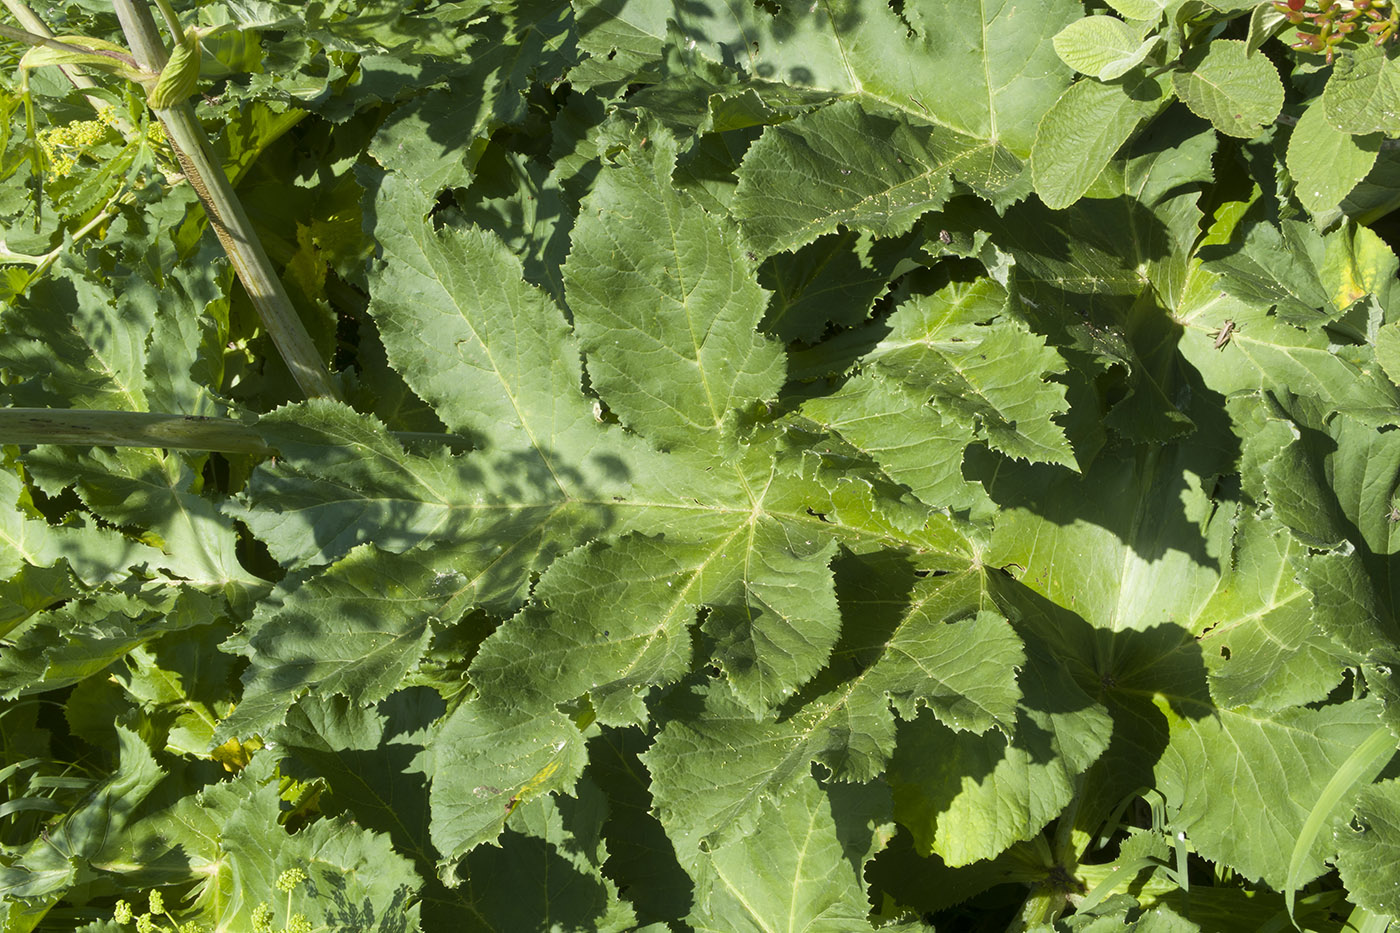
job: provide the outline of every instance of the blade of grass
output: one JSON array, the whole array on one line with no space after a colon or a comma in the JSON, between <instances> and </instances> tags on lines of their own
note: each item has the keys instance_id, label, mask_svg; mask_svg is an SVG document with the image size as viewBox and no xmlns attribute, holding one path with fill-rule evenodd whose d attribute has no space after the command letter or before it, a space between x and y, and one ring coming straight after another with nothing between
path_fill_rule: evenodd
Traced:
<instances>
[{"instance_id":1,"label":"blade of grass","mask_svg":"<svg viewBox=\"0 0 1400 933\"><path fill-rule=\"evenodd\" d=\"M1343 798L1349 794L1357 784L1370 779L1396 751L1396 739L1385 726L1379 726L1365 741L1361 743L1324 788L1305 821L1291 855L1284 894L1288 914L1297 926L1294 916L1295 894L1299 886L1298 881L1304 860L1329 817Z\"/></svg>"}]
</instances>

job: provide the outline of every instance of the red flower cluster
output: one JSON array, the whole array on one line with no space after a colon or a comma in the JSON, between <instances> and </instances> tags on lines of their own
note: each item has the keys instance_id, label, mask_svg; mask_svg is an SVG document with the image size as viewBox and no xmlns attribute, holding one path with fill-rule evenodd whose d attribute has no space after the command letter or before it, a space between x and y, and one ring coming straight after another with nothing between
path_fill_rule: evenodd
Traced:
<instances>
[{"instance_id":1,"label":"red flower cluster","mask_svg":"<svg viewBox=\"0 0 1400 933\"><path fill-rule=\"evenodd\" d=\"M1389 0L1351 0L1350 4L1337 0L1317 0L1316 12L1305 12L1308 0L1274 0L1274 5L1291 23L1306 27L1297 31L1297 40L1292 48L1324 54L1328 63L1333 60L1337 47L1363 27L1374 38L1377 45L1393 39L1400 28L1400 9Z\"/></svg>"}]
</instances>

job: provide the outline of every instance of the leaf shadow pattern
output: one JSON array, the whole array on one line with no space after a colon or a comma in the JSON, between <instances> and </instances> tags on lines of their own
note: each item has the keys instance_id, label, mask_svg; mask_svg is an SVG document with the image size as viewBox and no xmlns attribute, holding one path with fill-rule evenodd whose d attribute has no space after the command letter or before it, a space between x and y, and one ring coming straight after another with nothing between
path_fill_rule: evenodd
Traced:
<instances>
[{"instance_id":1,"label":"leaf shadow pattern","mask_svg":"<svg viewBox=\"0 0 1400 933\"><path fill-rule=\"evenodd\" d=\"M839 4L757 3L740 5L715 2L711 0L684 0L675 4L674 19L688 48L702 48L725 67L745 72L756 78L799 86L815 84L818 80L812 68L781 55L775 59L763 43L773 46L798 45L803 32L829 33L834 38L855 31L865 19L857 2ZM750 9L746 18L738 11L744 6Z\"/></svg>"},{"instance_id":2,"label":"leaf shadow pattern","mask_svg":"<svg viewBox=\"0 0 1400 933\"><path fill-rule=\"evenodd\" d=\"M608 807L596 785L586 779L579 784L577 797L540 798L522 807L514 824L505 827L499 846L482 846L466 855L464 890L477 920L487 929L502 930L556 929L582 933L613 927L599 922L611 918L619 906L611 886L598 871L599 832Z\"/></svg>"},{"instance_id":3,"label":"leaf shadow pattern","mask_svg":"<svg viewBox=\"0 0 1400 933\"><path fill-rule=\"evenodd\" d=\"M1053 659L1083 695L1107 711L1112 720L1112 738L1090 772L1090 785L1084 796L1090 805L1111 809L1125 794L1154 784L1153 769L1168 744L1168 723L1153 699L1164 698L1177 716L1194 720L1212 715L1215 707L1210 693L1206 662L1199 642L1185 626L1168 620L1142 628L1107 629L1093 626L1082 615L1058 605L1008 574L993 574L990 585L995 600L1033 650Z\"/></svg>"},{"instance_id":4,"label":"leaf shadow pattern","mask_svg":"<svg viewBox=\"0 0 1400 933\"><path fill-rule=\"evenodd\" d=\"M390 835L398 851L413 857L421 875L432 877L434 854L428 836L427 778L414 765L426 746L426 731L446 707L438 695L427 686L399 690L373 707L359 708L340 696L311 695L302 699L288 714L287 721L268 735L283 755L282 772L305 782L321 777L331 789L330 799L322 805L328 816L346 809L362 827Z\"/></svg>"},{"instance_id":5,"label":"leaf shadow pattern","mask_svg":"<svg viewBox=\"0 0 1400 933\"><path fill-rule=\"evenodd\" d=\"M632 903L643 926L650 922L668 923L679 933L687 933L691 928L683 922L694 902L694 884L677 859L673 845L660 821L653 814L649 772L638 756L649 746L649 739L636 726L621 729L609 728L590 740L588 774L604 790L610 807L601 831L608 846L609 855L602 872L619 885L619 893Z\"/></svg>"},{"instance_id":6,"label":"leaf shadow pattern","mask_svg":"<svg viewBox=\"0 0 1400 933\"><path fill-rule=\"evenodd\" d=\"M978 446L969 447L963 466L966 478L979 480L1005 516L998 526L998 538L1014 551L1013 540L1033 529L1049 525L1095 548L1130 553L1142 562L1157 563L1180 554L1196 568L1220 570L1229 532L1221 523L1241 505L1237 486L1221 480L1235 473L1241 450L1222 396L1206 387L1189 364L1179 361L1182 395L1190 401L1184 409L1196 427L1189 435L1168 444L1136 445L1114 440L1079 476L1061 467L1015 461ZM1109 573L1109 565L1094 565L1083 570L1086 576ZM1092 525L1113 536L1110 540L1083 530ZM1025 561L1010 556L1007 560L1031 569Z\"/></svg>"},{"instance_id":7,"label":"leaf shadow pattern","mask_svg":"<svg viewBox=\"0 0 1400 933\"><path fill-rule=\"evenodd\" d=\"M372 152L383 167L411 174L425 194L434 195L441 190L469 183L481 143L495 126L520 122L526 115L524 96L533 83L544 83L561 76L576 57L574 15L570 5L543 0L527 0L478 19L470 25L472 56L443 83L403 103L386 119Z\"/></svg>"},{"instance_id":8,"label":"leaf shadow pattern","mask_svg":"<svg viewBox=\"0 0 1400 933\"><path fill-rule=\"evenodd\" d=\"M342 874L325 870L320 878L330 890L325 894L317 887L312 887L312 897L329 899L332 905L323 913L329 929L341 933L359 933L364 930L379 933L407 933L409 920L408 907L413 894L406 885L398 886L382 914L376 911L371 899L367 894L358 905L350 899L347 882Z\"/></svg>"},{"instance_id":9,"label":"leaf shadow pattern","mask_svg":"<svg viewBox=\"0 0 1400 933\"><path fill-rule=\"evenodd\" d=\"M579 464L543 445L516 451L478 451L454 456L443 450L424 456L404 452L378 425L345 409L329 409L334 419L325 426L292 423L263 429L283 458L275 466L258 468L248 486L249 508L239 514L258 531L275 531L274 555L287 565L313 566L333 562L366 542L385 552L401 553L434 545L446 546L459 573L479 577L479 591L518 587L522 577L538 566L538 555L531 548L547 527L563 525L586 537L602 534L612 523L611 497L596 485L623 486L630 480L630 469L620 458L602 449L591 450Z\"/></svg>"},{"instance_id":10,"label":"leaf shadow pattern","mask_svg":"<svg viewBox=\"0 0 1400 933\"><path fill-rule=\"evenodd\" d=\"M1012 736L994 730L981 735L954 732L927 713L899 725L898 746L889 773L896 819L911 832L917 851L927 857L940 856L950 865L970 865L1001 854L1010 846L1033 838L1074 799L1077 825L1098 825L1125 796L1155 784L1153 768L1168 746L1168 723L1153 698L1165 695L1177 713L1190 718L1209 716L1212 709L1201 648L1189 632L1174 624L1115 631L1094 628L1080 616L1053 603L1004 574L992 574L991 596L1026 641L1028 661L1020 676L1023 697ZM984 841L960 835L989 802L995 793L998 816Z\"/></svg>"}]
</instances>

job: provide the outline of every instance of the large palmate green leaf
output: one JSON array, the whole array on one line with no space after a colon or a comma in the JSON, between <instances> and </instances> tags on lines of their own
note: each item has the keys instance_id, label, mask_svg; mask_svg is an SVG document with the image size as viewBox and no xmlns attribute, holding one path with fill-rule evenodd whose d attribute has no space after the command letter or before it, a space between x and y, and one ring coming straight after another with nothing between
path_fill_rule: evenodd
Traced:
<instances>
[{"instance_id":1,"label":"large palmate green leaf","mask_svg":"<svg viewBox=\"0 0 1400 933\"><path fill-rule=\"evenodd\" d=\"M1018 710L1016 726L1010 737L1000 732L957 734L926 716L902 725L889 779L894 790L895 817L910 830L921 854L937 853L948 865L957 866L996 856L1015 843L1032 838L1068 804L1085 772L1108 746L1113 722L1048 658L1031 655L1020 682L1025 693Z\"/></svg>"},{"instance_id":2,"label":"large palmate green leaf","mask_svg":"<svg viewBox=\"0 0 1400 933\"><path fill-rule=\"evenodd\" d=\"M634 33L662 39L665 20L672 17L690 49L698 55L728 64L738 58L744 70L756 76L856 96L866 103L903 112L916 120L937 123L1022 156L1028 151L1038 118L1068 82L1069 72L1054 53L1051 38L1079 13L1076 5L1058 1L1040 6L1034 16L1022 15L1014 4L957 0L951 3L911 3L904 8L904 21L883 7L844 0L815 6L785 5L777 9L704 0L679 9L652 0L634 0L620 4L582 3L579 16L588 31L616 32L627 26Z\"/></svg>"},{"instance_id":3,"label":"large palmate green leaf","mask_svg":"<svg viewBox=\"0 0 1400 933\"><path fill-rule=\"evenodd\" d=\"M72 685L109 667L133 649L169 633L203 625L215 618L220 606L216 600L196 590L154 586L139 592L98 591L68 602L46 614L32 615L6 633L7 647L0 661L0 696L13 697Z\"/></svg>"},{"instance_id":4,"label":"large palmate green leaf","mask_svg":"<svg viewBox=\"0 0 1400 933\"><path fill-rule=\"evenodd\" d=\"M1371 928L1395 913L1393 737L1400 732L1399 264L1377 219L1393 202L1393 46L1359 22L1316 55L1280 9L1250 0L900 0L316 1L210 0L175 11L203 31L206 67L189 101L333 377L326 397L301 399L142 99L105 84L77 92L51 67L0 84L0 405L212 418L233 450L154 449L147 436L101 435L99 445L0 443L0 933L63 929L490 931L1226 930ZM133 46L98 3L68 3L55 25ZM1310 8L1305 34L1339 11ZM140 917L157 891L170 916Z\"/></svg>"},{"instance_id":5,"label":"large palmate green leaf","mask_svg":"<svg viewBox=\"0 0 1400 933\"><path fill-rule=\"evenodd\" d=\"M815 760L840 781L866 781L883 771L895 747L895 715L909 720L924 706L951 728L981 734L995 727L1009 731L1018 694L1012 678L1024 658L1017 637L994 612L977 612L984 598L981 575L973 571L927 579L909 588L906 560L888 559L844 565L841 576L854 575L839 594L846 613L865 611L869 626L848 633L835 650L829 672L795 697L780 721L756 721L728 690L713 688L673 700L666 712L669 721L644 759L652 775L657 814L677 844L682 864L690 862L694 845L727 841L753 825L761 800L781 797L801 786ZM890 605L890 587L901 596Z\"/></svg>"},{"instance_id":6,"label":"large palmate green leaf","mask_svg":"<svg viewBox=\"0 0 1400 933\"><path fill-rule=\"evenodd\" d=\"M261 904L280 923L289 923L297 913L313 924L349 924L364 929L418 930L418 905L411 903L411 894L421 883L410 862L391 848L388 837L367 831L345 818L321 821L291 834L275 819L280 803L268 755L234 778L202 789L201 794L182 797L167 808L152 809L125 842L127 857L164 865L171 881L185 877L196 881L189 916L210 925L228 926L252 917Z\"/></svg>"},{"instance_id":7,"label":"large palmate green leaf","mask_svg":"<svg viewBox=\"0 0 1400 933\"><path fill-rule=\"evenodd\" d=\"M77 453L53 447L36 450L25 458L33 475L53 494L74 483L84 502L99 516L115 525L146 528L145 541L162 552L150 556L149 568L206 588L223 588L231 594L244 590L261 590L264 584L239 564L236 554L236 531L231 520L206 496L199 495L202 479L198 472L202 460L184 457L180 453L127 448Z\"/></svg>"},{"instance_id":8,"label":"large palmate green leaf","mask_svg":"<svg viewBox=\"0 0 1400 933\"><path fill-rule=\"evenodd\" d=\"M113 774L73 810L55 819L53 829L12 854L16 857L0 869L0 895L7 900L14 898L32 899L55 893L81 882L90 882L95 872L116 872L145 869L141 860L131 863L122 858L126 835L143 800L149 796L165 775L140 737L118 725L119 763Z\"/></svg>"},{"instance_id":9,"label":"large palmate green leaf","mask_svg":"<svg viewBox=\"0 0 1400 933\"><path fill-rule=\"evenodd\" d=\"M217 741L268 733L301 694L314 690L322 695L341 694L360 704L378 702L394 690L425 653L435 622L459 617L465 603L457 578L439 572L418 553L387 556L366 545L354 551L326 573L309 577L294 573L236 636L223 643L223 651L248 657L251 663L243 673L242 701L218 726Z\"/></svg>"},{"instance_id":10,"label":"large palmate green leaf","mask_svg":"<svg viewBox=\"0 0 1400 933\"><path fill-rule=\"evenodd\" d=\"M906 395L915 406L925 402L936 412L936 423L958 425L966 432L956 445L961 449L974 437L1008 456L1035 462L1051 462L1073 467L1072 453L1060 427L1051 419L1065 411L1063 387L1049 380L1065 369L1062 359L1009 313L1007 293L994 282L985 278L968 286L953 284L924 300L906 303L879 326L885 336L862 356L863 373L847 382L842 391L861 392L867 379L883 379L896 394ZM842 431L858 448L895 448L911 439L891 435L884 438L855 422ZM848 416L858 408L844 405L841 393L811 403L804 412L825 422L838 412ZM913 467L906 458L896 469L901 475ZM886 404L884 411L898 410L898 401ZM915 483L924 486L930 479L921 476ZM900 463L895 451L890 464Z\"/></svg>"},{"instance_id":11,"label":"large palmate green leaf","mask_svg":"<svg viewBox=\"0 0 1400 933\"><path fill-rule=\"evenodd\" d=\"M587 929L615 933L637 929L635 912L627 900L620 898L616 884L601 871L609 852L599 833L607 813L607 801L596 785L585 781L572 798L542 798L522 808L500 848L482 847L469 855L463 868L468 880L463 887L473 919L467 929L491 930L555 928ZM447 922L460 922L460 914Z\"/></svg>"},{"instance_id":12,"label":"large palmate green leaf","mask_svg":"<svg viewBox=\"0 0 1400 933\"><path fill-rule=\"evenodd\" d=\"M1400 818L1396 800L1397 780L1390 779L1363 789L1357 804L1355 821L1337 828L1335 841L1338 851L1337 865L1356 901L1377 914L1394 916L1400 909L1400 902L1397 898L1397 880L1394 868Z\"/></svg>"},{"instance_id":13,"label":"large palmate green leaf","mask_svg":"<svg viewBox=\"0 0 1400 933\"><path fill-rule=\"evenodd\" d=\"M1016 159L961 132L936 125L913 124L871 114L856 100L833 105L767 131L744 158L735 195L735 211L742 220L747 242L762 256L797 248L837 229L838 224L884 236L904 234L923 213L940 206L950 194L954 177L987 192L1005 188L1021 169Z\"/></svg>"},{"instance_id":14,"label":"large palmate green leaf","mask_svg":"<svg viewBox=\"0 0 1400 933\"><path fill-rule=\"evenodd\" d=\"M0 539L4 546L0 553L0 578L9 579L26 567L47 568L62 560L82 581L90 583L118 579L129 566L154 560L160 555L156 549L124 537L112 530L78 524L53 526L42 518L29 503L19 478L10 472L0 473Z\"/></svg>"},{"instance_id":15,"label":"large palmate green leaf","mask_svg":"<svg viewBox=\"0 0 1400 933\"><path fill-rule=\"evenodd\" d=\"M403 104L383 122L368 151L385 168L392 168L430 197L443 187L464 184L483 148L481 142L497 126L518 121L525 113L524 95L533 80L549 80L549 70L557 77L572 54L568 7L545 0L534 0L499 9L497 17L473 17L467 8L455 12L471 29L454 37L453 44L470 45L471 53L447 84ZM384 37L372 29L364 37L382 42ZM442 23L444 36L453 31L449 23Z\"/></svg>"},{"instance_id":16,"label":"large palmate green leaf","mask_svg":"<svg viewBox=\"0 0 1400 933\"><path fill-rule=\"evenodd\" d=\"M998 202L1016 197L1011 189L1031 148L1037 122L1068 82L1069 73L1050 45L1053 35L1075 16L1076 6L1062 1L1040 7L1035 16L1018 16L1012 5L961 2L928 8L911 3L903 22L883 6L841 2L806 9L790 4L773 13L761 7L701 3L670 13L692 54L728 63L739 48L748 74L855 98L827 115L813 114L812 132L776 135L746 161L738 213L753 224L753 248L764 254L795 248L845 222L881 232L897 232L941 200L949 171ZM589 4L581 14L591 32L608 34L623 24L660 40L663 17L657 4L636 0L620 5Z\"/></svg>"}]
</instances>

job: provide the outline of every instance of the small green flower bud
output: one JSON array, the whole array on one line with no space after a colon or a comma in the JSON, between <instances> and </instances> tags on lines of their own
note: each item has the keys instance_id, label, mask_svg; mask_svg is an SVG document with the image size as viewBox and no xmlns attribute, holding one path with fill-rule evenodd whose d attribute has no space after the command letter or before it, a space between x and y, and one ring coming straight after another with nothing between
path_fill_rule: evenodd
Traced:
<instances>
[{"instance_id":1,"label":"small green flower bud","mask_svg":"<svg viewBox=\"0 0 1400 933\"><path fill-rule=\"evenodd\" d=\"M150 913L156 915L163 914L165 910L162 893L157 890L152 890L149 895L149 909Z\"/></svg>"},{"instance_id":2,"label":"small green flower bud","mask_svg":"<svg viewBox=\"0 0 1400 933\"><path fill-rule=\"evenodd\" d=\"M132 922L134 915L132 907L126 900L119 900L114 907L113 916L114 922L124 925Z\"/></svg>"},{"instance_id":3,"label":"small green flower bud","mask_svg":"<svg viewBox=\"0 0 1400 933\"><path fill-rule=\"evenodd\" d=\"M252 912L252 924L254 933L271 933L272 927L273 910L268 903L262 902Z\"/></svg>"},{"instance_id":4,"label":"small green flower bud","mask_svg":"<svg viewBox=\"0 0 1400 933\"><path fill-rule=\"evenodd\" d=\"M299 885L307 880L307 874L300 868L290 868L280 874L275 885L278 890L289 894Z\"/></svg>"}]
</instances>

